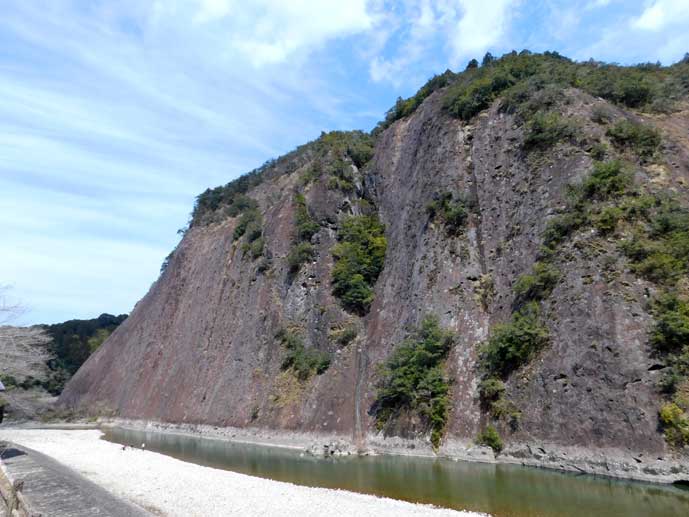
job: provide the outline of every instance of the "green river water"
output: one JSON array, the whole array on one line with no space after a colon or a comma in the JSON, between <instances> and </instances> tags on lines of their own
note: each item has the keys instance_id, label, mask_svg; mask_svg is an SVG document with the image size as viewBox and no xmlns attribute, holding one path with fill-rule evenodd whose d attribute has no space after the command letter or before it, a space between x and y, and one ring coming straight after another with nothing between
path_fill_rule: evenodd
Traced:
<instances>
[{"instance_id":1,"label":"green river water","mask_svg":"<svg viewBox=\"0 0 689 517\"><path fill-rule=\"evenodd\" d=\"M428 458L385 456L318 458L291 450L272 447L237 444L216 440L162 433L151 433L116 428L106 430L104 439L117 443L136 447L145 442L146 449L162 453L188 462L301 485L341 489L452 508L486 512L499 517L554 516L634 516L645 517L676 516L689 517L689 490L675 486L656 485L510 465L494 465Z\"/></svg>"}]
</instances>

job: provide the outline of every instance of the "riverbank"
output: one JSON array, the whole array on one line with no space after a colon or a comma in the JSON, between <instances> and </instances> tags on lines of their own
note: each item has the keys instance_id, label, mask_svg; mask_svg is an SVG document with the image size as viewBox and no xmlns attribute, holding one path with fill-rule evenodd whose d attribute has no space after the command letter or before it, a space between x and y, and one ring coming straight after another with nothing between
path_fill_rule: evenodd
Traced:
<instances>
[{"instance_id":1,"label":"riverbank","mask_svg":"<svg viewBox=\"0 0 689 517\"><path fill-rule=\"evenodd\" d=\"M567 447L556 444L542 443L524 443L508 445L497 458L490 448L476 445L469 441L449 439L441 447L437 455L455 460L519 465L662 484L689 481L689 459L679 460L670 453L651 455L623 449L599 449L583 447ZM237 428L190 424L178 424L122 419L107 419L99 421L102 426L110 426L149 432L160 432L257 445L264 445L303 450L316 455L327 454L385 454L427 457L436 457L430 444L419 440L407 440L395 437L384 438L379 434L367 434L365 450L359 452L349 436L333 434L321 434L253 428Z\"/></svg>"},{"instance_id":2,"label":"riverbank","mask_svg":"<svg viewBox=\"0 0 689 517\"><path fill-rule=\"evenodd\" d=\"M129 447L125 448L100 439L101 432L96 430L56 430L2 429L0 433L0 440L10 441L36 450L72 469L117 496L148 510L153 514L169 516L194 516L233 515L251 516L290 515L310 516L339 515L376 516L380 515L469 517L482 515L474 512L460 512L345 491L299 486L191 464L161 454Z\"/></svg>"}]
</instances>

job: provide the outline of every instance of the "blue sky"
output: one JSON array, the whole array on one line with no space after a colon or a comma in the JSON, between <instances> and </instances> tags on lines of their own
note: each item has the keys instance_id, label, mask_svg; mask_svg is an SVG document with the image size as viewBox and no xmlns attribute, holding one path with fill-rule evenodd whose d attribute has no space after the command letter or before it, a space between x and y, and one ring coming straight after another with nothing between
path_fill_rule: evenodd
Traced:
<instances>
[{"instance_id":1,"label":"blue sky","mask_svg":"<svg viewBox=\"0 0 689 517\"><path fill-rule=\"evenodd\" d=\"M383 1L223 0L4 0L0 20L0 208L3 214L0 244L0 284L11 285L11 297L28 308L18 324L44 323L130 311L157 277L160 264L179 239L175 231L186 224L195 196L207 187L222 184L318 135L323 129L371 129L398 96L409 96L434 73L462 69L468 60L490 51L496 55L515 49L555 50L578 60L593 58L623 63L661 60L665 65L679 60L689 48L689 0L614 1L498 0Z\"/></svg>"}]
</instances>

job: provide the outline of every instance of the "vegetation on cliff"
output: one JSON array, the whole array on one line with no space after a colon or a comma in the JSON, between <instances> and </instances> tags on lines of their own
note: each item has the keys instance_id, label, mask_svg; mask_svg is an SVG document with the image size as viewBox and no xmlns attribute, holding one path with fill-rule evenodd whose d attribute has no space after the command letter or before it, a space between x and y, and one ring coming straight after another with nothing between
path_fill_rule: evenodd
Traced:
<instances>
[{"instance_id":1,"label":"vegetation on cliff","mask_svg":"<svg viewBox=\"0 0 689 517\"><path fill-rule=\"evenodd\" d=\"M295 228L293 238L293 244L287 259L290 274L296 274L304 263L313 259L315 255L315 249L311 242L312 237L320 230L320 226L312 217L303 194L299 193L294 195L295 217Z\"/></svg>"},{"instance_id":2,"label":"vegetation on cliff","mask_svg":"<svg viewBox=\"0 0 689 517\"><path fill-rule=\"evenodd\" d=\"M376 215L362 215L360 216L350 216L342 220L338 228L337 234L338 242L332 249L332 253L336 261L332 274L333 293L341 302L344 308L360 315L367 313L374 298L373 287L379 275L383 268L387 246L387 242L384 232L384 227Z\"/></svg>"},{"instance_id":3,"label":"vegetation on cliff","mask_svg":"<svg viewBox=\"0 0 689 517\"><path fill-rule=\"evenodd\" d=\"M460 234L463 229L468 216L467 202L462 198L453 194L452 192L447 191L436 195L434 200L427 206L427 212L432 220L436 220L442 223L448 236L456 236Z\"/></svg>"},{"instance_id":4,"label":"vegetation on cliff","mask_svg":"<svg viewBox=\"0 0 689 517\"><path fill-rule=\"evenodd\" d=\"M443 104L447 113L467 121L491 105L497 98L502 97L508 100L518 98L526 91L542 91L552 86L560 90L567 87L574 87L622 106L657 112L666 112L676 109L676 101L689 93L689 59L668 67L649 63L632 66L621 66L593 61L575 62L555 52L535 54L525 50L519 53L514 51L496 59L489 54L485 56L481 66L474 60L460 73L447 72L432 78L413 96L408 99L399 99L375 131L380 131L399 119L411 115L430 94L442 88L447 88L443 95ZM541 118L539 123L553 125L554 119Z\"/></svg>"},{"instance_id":5,"label":"vegetation on cliff","mask_svg":"<svg viewBox=\"0 0 689 517\"><path fill-rule=\"evenodd\" d=\"M483 431L479 433L476 439L477 444L489 447L493 450L495 454L499 454L503 450L504 446L503 442L498 432L493 425L487 425Z\"/></svg>"},{"instance_id":6,"label":"vegetation on cliff","mask_svg":"<svg viewBox=\"0 0 689 517\"><path fill-rule=\"evenodd\" d=\"M351 192L354 188L354 179L352 166L362 167L373 157L373 139L371 135L362 131L335 131L321 134L318 139L303 145L281 157L268 161L260 167L222 186L207 189L197 197L191 216L190 226L202 226L223 220L227 217L234 217L245 211L257 208L256 201L247 196L248 192L267 180L292 173L303 167L301 182L307 184L325 174L329 177L328 184L331 188Z\"/></svg>"},{"instance_id":7,"label":"vegetation on cliff","mask_svg":"<svg viewBox=\"0 0 689 517\"><path fill-rule=\"evenodd\" d=\"M260 257L263 253L264 246L263 231L263 218L258 208L246 208L242 211L233 233L233 240L237 240L243 237L242 252L254 259Z\"/></svg>"},{"instance_id":8,"label":"vegetation on cliff","mask_svg":"<svg viewBox=\"0 0 689 517\"><path fill-rule=\"evenodd\" d=\"M316 374L320 375L326 371L330 365L330 356L326 353L313 348L306 348L302 338L298 333L287 329L281 329L275 337L280 341L286 352L281 366L282 370L287 370L292 371L297 378L302 381L307 381L312 375Z\"/></svg>"},{"instance_id":9,"label":"vegetation on cliff","mask_svg":"<svg viewBox=\"0 0 689 517\"><path fill-rule=\"evenodd\" d=\"M396 347L381 369L381 378L375 404L375 415L378 428L382 429L392 420L396 419L405 411L418 415L422 420L426 430L430 431L432 445L438 448L446 425L450 406L449 393L450 382L444 370L445 362L456 338L452 333L441 328L438 319L433 316L426 316L412 336Z\"/></svg>"}]
</instances>

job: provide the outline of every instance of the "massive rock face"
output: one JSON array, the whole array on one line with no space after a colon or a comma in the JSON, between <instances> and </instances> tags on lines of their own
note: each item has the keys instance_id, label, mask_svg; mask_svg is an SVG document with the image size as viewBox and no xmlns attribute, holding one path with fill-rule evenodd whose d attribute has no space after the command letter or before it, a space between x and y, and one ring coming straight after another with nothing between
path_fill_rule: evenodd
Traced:
<instances>
[{"instance_id":1,"label":"massive rock face","mask_svg":"<svg viewBox=\"0 0 689 517\"><path fill-rule=\"evenodd\" d=\"M537 157L523 150L524 128L512 115L499 111L499 100L469 123L450 117L442 108L442 90L430 95L413 114L394 123L377 137L373 158L359 170L353 164L355 192L329 188L327 174L304 186L303 172L315 164L311 147L301 149L289 168L253 187L247 194L258 202L263 217L266 261L252 260L232 234L239 218L227 217L207 225L192 225L175 251L166 270L126 320L70 381L60 400L64 404L132 419L336 433L363 445L376 434L373 412L379 366L426 314L433 314L458 337L448 359L452 405L444 441L470 441L490 419L479 403L477 354L493 325L510 319L516 278L529 271L537 259L546 222L565 205L566 185L579 181L592 169L591 145L559 144ZM669 452L658 426L658 410L663 401L656 384L661 373L646 338L652 321L647 305L649 284L630 273L614 242L599 239L599 250L577 244L594 230L589 228L566 243L554 258L563 276L542 307L551 342L535 359L509 377L506 393L522 414L517 428L497 422L506 444L541 442L592 448L624 448L651 456ZM388 248L370 312L362 317L346 312L332 295L331 278L337 223L344 215L358 212L361 198L369 200L385 225ZM664 132L663 159L652 166L637 165L636 180L659 182L686 198L689 175L688 147L677 128L686 127L689 116L683 112L646 119ZM331 353L331 367L303 382L280 369L285 352L276 335L283 326L300 330L307 345ZM309 207L322 228L313 239L316 257L291 276L286 260L294 239L294 190L303 190ZM585 141L605 140L605 128L591 120L595 107L605 106L613 120L636 116L573 88L566 90L558 109L565 117L578 119ZM439 192L460 192L472 205L463 234L452 238L428 215L427 206ZM387 434L410 438L423 437L413 416L387 429ZM352 324L358 331L356 339L343 347L332 339L333 329Z\"/></svg>"}]
</instances>

